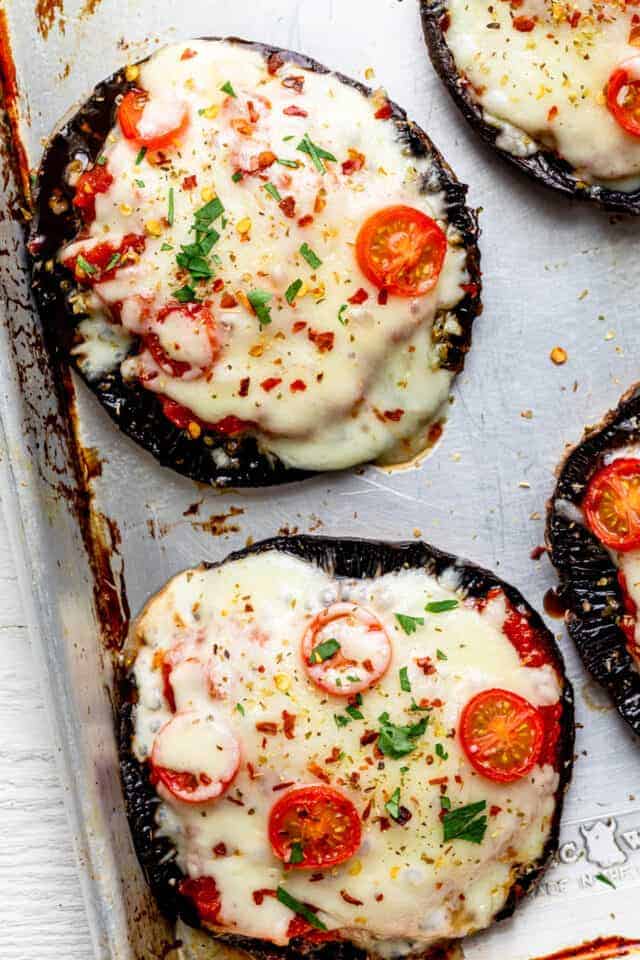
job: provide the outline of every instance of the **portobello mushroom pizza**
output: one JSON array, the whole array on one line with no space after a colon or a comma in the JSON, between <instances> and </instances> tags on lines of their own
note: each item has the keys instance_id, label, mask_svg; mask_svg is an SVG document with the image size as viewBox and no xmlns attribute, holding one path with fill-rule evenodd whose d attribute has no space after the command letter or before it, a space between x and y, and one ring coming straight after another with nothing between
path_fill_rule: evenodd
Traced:
<instances>
[{"instance_id":1,"label":"portobello mushroom pizza","mask_svg":"<svg viewBox=\"0 0 640 960\"><path fill-rule=\"evenodd\" d=\"M431 957L452 942L509 914L541 871L555 846L563 796L571 771L573 735L572 693L551 634L519 594L488 572L420 543L387 545L376 542L296 537L272 539L230 556L223 564L192 569L175 576L147 605L132 628L128 658L131 668L121 735L123 779L134 840L150 883L166 911L258 956L295 958L308 951L326 957Z\"/></svg>"},{"instance_id":2,"label":"portobello mushroom pizza","mask_svg":"<svg viewBox=\"0 0 640 960\"><path fill-rule=\"evenodd\" d=\"M560 577L559 596L565 606L568 629L588 670L609 691L621 716L640 734L640 628L638 624L638 609L640 605L640 389L636 384L622 399L618 407L609 413L600 424L587 430L579 444L569 452L559 470L559 478L549 506L547 536L551 559Z\"/></svg>"},{"instance_id":3,"label":"portobello mushroom pizza","mask_svg":"<svg viewBox=\"0 0 640 960\"><path fill-rule=\"evenodd\" d=\"M492 146L526 172L546 184L574 197L592 199L609 209L636 214L640 212L640 18L634 0L455 0L421 0L424 31L433 64L468 121Z\"/></svg>"},{"instance_id":4,"label":"portobello mushroom pizza","mask_svg":"<svg viewBox=\"0 0 640 960\"><path fill-rule=\"evenodd\" d=\"M404 462L425 448L469 346L472 320L480 308L476 217L465 205L465 191L427 136L379 91L375 93L297 54L234 40L195 40L164 49L104 82L50 144L41 166L32 249L35 287L47 328L121 428L165 463L202 482L258 486L296 478L304 472L339 469L368 461Z\"/></svg>"}]
</instances>

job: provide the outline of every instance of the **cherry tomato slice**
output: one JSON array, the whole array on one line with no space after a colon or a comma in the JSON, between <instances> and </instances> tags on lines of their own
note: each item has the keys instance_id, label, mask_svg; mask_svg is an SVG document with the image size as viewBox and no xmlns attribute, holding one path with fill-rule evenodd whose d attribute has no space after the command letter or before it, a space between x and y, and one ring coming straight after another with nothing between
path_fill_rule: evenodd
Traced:
<instances>
[{"instance_id":1,"label":"cherry tomato slice","mask_svg":"<svg viewBox=\"0 0 640 960\"><path fill-rule=\"evenodd\" d=\"M221 908L221 898L214 877L205 876L193 879L189 878L181 881L178 888L181 895L190 899L194 902L201 921L207 923L220 925L219 916Z\"/></svg>"},{"instance_id":2,"label":"cherry tomato slice","mask_svg":"<svg viewBox=\"0 0 640 960\"><path fill-rule=\"evenodd\" d=\"M189 804L209 803L222 795L236 776L240 762L240 750L238 742L231 730L209 715L191 711L178 713L161 728L155 740L151 757L151 783L162 784L173 798ZM198 769L192 770L183 768L183 756L198 757Z\"/></svg>"},{"instance_id":3,"label":"cherry tomato slice","mask_svg":"<svg viewBox=\"0 0 640 960\"><path fill-rule=\"evenodd\" d=\"M99 164L82 173L76 184L76 191L72 202L82 213L83 220L88 224L95 219L95 200L96 194L107 192L113 182L113 178L105 166Z\"/></svg>"},{"instance_id":4,"label":"cherry tomato slice","mask_svg":"<svg viewBox=\"0 0 640 960\"><path fill-rule=\"evenodd\" d=\"M544 739L544 724L539 711L525 699L510 691L495 688L481 692L470 700L462 711L459 728L462 747L472 766L483 776L496 782L510 782L518 780L527 775L535 765L540 755Z\"/></svg>"},{"instance_id":5,"label":"cherry tomato slice","mask_svg":"<svg viewBox=\"0 0 640 960\"><path fill-rule=\"evenodd\" d=\"M360 817L353 803L345 796L331 787L322 785L313 785L292 789L281 796L271 809L268 828L270 841L274 854L291 868L301 869L324 868L342 863L354 855L360 846L362 829Z\"/></svg>"},{"instance_id":6,"label":"cherry tomato slice","mask_svg":"<svg viewBox=\"0 0 640 960\"><path fill-rule=\"evenodd\" d=\"M446 236L434 220L415 208L399 205L382 209L367 219L360 229L356 243L356 256L361 270L373 284L389 293L405 297L415 297L424 295L433 289L441 272L447 248Z\"/></svg>"},{"instance_id":7,"label":"cherry tomato slice","mask_svg":"<svg viewBox=\"0 0 640 960\"><path fill-rule=\"evenodd\" d=\"M605 546L622 552L631 550L640 546L640 459L620 458L598 470L590 480L583 504L588 526L595 535Z\"/></svg>"},{"instance_id":8,"label":"cherry tomato slice","mask_svg":"<svg viewBox=\"0 0 640 960\"><path fill-rule=\"evenodd\" d=\"M388 635L379 620L365 608L356 604L343 602L334 604L323 610L311 621L302 638L301 651L304 668L312 681L322 689L336 696L350 697L369 688L384 675L390 663L392 650Z\"/></svg>"},{"instance_id":9,"label":"cherry tomato slice","mask_svg":"<svg viewBox=\"0 0 640 960\"><path fill-rule=\"evenodd\" d=\"M93 285L114 279L117 270L130 264L145 248L145 239L142 235L126 234L118 246L108 242L100 242L78 252L64 261L64 265L73 272L77 281L86 285Z\"/></svg>"},{"instance_id":10,"label":"cherry tomato slice","mask_svg":"<svg viewBox=\"0 0 640 960\"><path fill-rule=\"evenodd\" d=\"M628 133L636 137L640 137L640 57L633 57L620 65L611 75L608 81L606 92L607 107L614 117L617 123Z\"/></svg>"},{"instance_id":11,"label":"cherry tomato slice","mask_svg":"<svg viewBox=\"0 0 640 960\"><path fill-rule=\"evenodd\" d=\"M152 102L145 91L133 89L124 96L118 108L118 120L124 137L140 147L145 147L149 150L163 150L173 145L180 140L186 131L189 121L188 109L185 104L159 103L153 108L153 117L144 116L145 110Z\"/></svg>"}]
</instances>

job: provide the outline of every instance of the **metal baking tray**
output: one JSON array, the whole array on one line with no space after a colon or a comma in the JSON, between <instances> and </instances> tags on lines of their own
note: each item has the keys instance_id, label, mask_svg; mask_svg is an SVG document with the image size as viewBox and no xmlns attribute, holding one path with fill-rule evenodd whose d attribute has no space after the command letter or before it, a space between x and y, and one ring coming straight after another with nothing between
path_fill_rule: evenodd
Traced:
<instances>
[{"instance_id":1,"label":"metal baking tray","mask_svg":"<svg viewBox=\"0 0 640 960\"><path fill-rule=\"evenodd\" d=\"M442 441L418 467L391 472L371 466L271 490L215 492L162 468L117 431L80 381L54 372L29 295L17 190L8 135L0 159L4 195L0 199L0 400L5 445L0 465L3 499L21 571L23 596L51 714L95 948L98 960L158 960L169 957L220 957L220 948L202 943L171 950L175 938L150 902L133 852L120 791L110 695L113 643L133 612L172 574L201 560L217 560L248 541L285 531L399 539L419 536L494 569L517 586L538 609L554 579L547 557L531 560L531 551L542 542L545 502L552 489L554 467L565 449L640 376L640 330L637 319L637 242L640 220L623 220L543 191L496 158L466 129L430 67L414 0L262 0L258 3L191 0L6 0L4 7L16 76L20 137L33 169L52 127L106 75L164 43L199 35L237 35L300 50L346 73L384 87L428 131L470 189L470 202L482 209L485 311L476 324L473 348L455 388ZM463 944L466 960L529 960L600 937L640 940L640 745L585 673L560 621L549 621L559 637L576 690L579 725L575 774L567 801L558 860L514 918ZM556 344L568 351L567 364L555 367L548 356ZM5 94L11 94L11 60L3 57ZM614 946L597 956L628 956L637 949L627 944L624 955Z\"/></svg>"}]
</instances>

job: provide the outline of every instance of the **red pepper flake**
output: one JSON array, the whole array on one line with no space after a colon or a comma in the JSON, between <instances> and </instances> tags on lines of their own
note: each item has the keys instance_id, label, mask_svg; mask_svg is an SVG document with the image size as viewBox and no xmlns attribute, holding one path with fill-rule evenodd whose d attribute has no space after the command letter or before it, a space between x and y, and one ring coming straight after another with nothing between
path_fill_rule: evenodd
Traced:
<instances>
[{"instance_id":1,"label":"red pepper flake","mask_svg":"<svg viewBox=\"0 0 640 960\"><path fill-rule=\"evenodd\" d=\"M285 77L282 81L282 86L288 89L292 89L299 93L302 93L304 85L304 77L297 75L298 76L292 75Z\"/></svg>"},{"instance_id":2,"label":"red pepper flake","mask_svg":"<svg viewBox=\"0 0 640 960\"><path fill-rule=\"evenodd\" d=\"M286 217L291 218L295 217L295 206L296 202L294 196L287 196L282 199L279 203L279 207Z\"/></svg>"},{"instance_id":3,"label":"red pepper flake","mask_svg":"<svg viewBox=\"0 0 640 960\"><path fill-rule=\"evenodd\" d=\"M294 739L295 735L295 731L296 715L291 714L284 710L283 709L282 714L285 738L290 739Z\"/></svg>"},{"instance_id":4,"label":"red pepper flake","mask_svg":"<svg viewBox=\"0 0 640 960\"><path fill-rule=\"evenodd\" d=\"M251 780L254 780L258 778L258 774L257 774L253 765L249 762L247 762L247 767L249 774Z\"/></svg>"},{"instance_id":5,"label":"red pepper flake","mask_svg":"<svg viewBox=\"0 0 640 960\"><path fill-rule=\"evenodd\" d=\"M247 108L249 119L252 124L256 124L259 119L259 114L254 105L253 101L249 100L247 102Z\"/></svg>"},{"instance_id":6,"label":"red pepper flake","mask_svg":"<svg viewBox=\"0 0 640 960\"><path fill-rule=\"evenodd\" d=\"M447 31L450 27L451 21L449 13L444 13L441 17L439 21L439 26L443 33Z\"/></svg>"},{"instance_id":7,"label":"red pepper flake","mask_svg":"<svg viewBox=\"0 0 640 960\"><path fill-rule=\"evenodd\" d=\"M381 893L377 894L376 893L375 898L376 902L382 902L384 898L384 895Z\"/></svg>"},{"instance_id":8,"label":"red pepper flake","mask_svg":"<svg viewBox=\"0 0 640 960\"><path fill-rule=\"evenodd\" d=\"M274 52L269 55L267 62L267 72L273 77L284 64L284 60L278 52Z\"/></svg>"},{"instance_id":9,"label":"red pepper flake","mask_svg":"<svg viewBox=\"0 0 640 960\"><path fill-rule=\"evenodd\" d=\"M181 61L185 61L197 56L197 52L190 48L186 48L183 52L180 57Z\"/></svg>"},{"instance_id":10,"label":"red pepper flake","mask_svg":"<svg viewBox=\"0 0 640 960\"><path fill-rule=\"evenodd\" d=\"M576 8L572 13L569 19L569 23L572 29L575 29L578 25L580 21L582 16L582 12Z\"/></svg>"},{"instance_id":11,"label":"red pepper flake","mask_svg":"<svg viewBox=\"0 0 640 960\"><path fill-rule=\"evenodd\" d=\"M267 888L263 888L253 891L252 896L255 904L260 905L263 903L265 896L276 897L276 891Z\"/></svg>"},{"instance_id":12,"label":"red pepper flake","mask_svg":"<svg viewBox=\"0 0 640 960\"><path fill-rule=\"evenodd\" d=\"M291 383L290 388L291 393L306 391L307 387L306 383L300 379L296 379Z\"/></svg>"},{"instance_id":13,"label":"red pepper flake","mask_svg":"<svg viewBox=\"0 0 640 960\"><path fill-rule=\"evenodd\" d=\"M314 219L312 215L308 214L298 219L298 226L302 228L306 227L313 223Z\"/></svg>"},{"instance_id":14,"label":"red pepper flake","mask_svg":"<svg viewBox=\"0 0 640 960\"><path fill-rule=\"evenodd\" d=\"M264 733L268 735L275 735L278 731L278 727L277 723L273 722L262 721L255 724L255 727L257 731Z\"/></svg>"},{"instance_id":15,"label":"red pepper flake","mask_svg":"<svg viewBox=\"0 0 640 960\"><path fill-rule=\"evenodd\" d=\"M513 27L520 32L531 32L534 28L536 24L536 20L533 18L525 16L518 16L513 19Z\"/></svg>"},{"instance_id":16,"label":"red pepper flake","mask_svg":"<svg viewBox=\"0 0 640 960\"><path fill-rule=\"evenodd\" d=\"M373 801L369 800L361 815L361 819L364 821L368 820L371 812L372 806L372 802Z\"/></svg>"},{"instance_id":17,"label":"red pepper flake","mask_svg":"<svg viewBox=\"0 0 640 960\"><path fill-rule=\"evenodd\" d=\"M386 120L392 117L393 111L391 106L388 101L375 112L374 117L381 120Z\"/></svg>"},{"instance_id":18,"label":"red pepper flake","mask_svg":"<svg viewBox=\"0 0 640 960\"><path fill-rule=\"evenodd\" d=\"M275 785L272 789L272 792L278 792L288 788L294 785L295 781L287 781Z\"/></svg>"},{"instance_id":19,"label":"red pepper flake","mask_svg":"<svg viewBox=\"0 0 640 960\"><path fill-rule=\"evenodd\" d=\"M227 855L227 848L225 842L220 842L213 847L213 852L215 856L223 857Z\"/></svg>"},{"instance_id":20,"label":"red pepper flake","mask_svg":"<svg viewBox=\"0 0 640 960\"><path fill-rule=\"evenodd\" d=\"M370 658L367 658L362 661L363 665L363 666L367 672L372 673L374 672L374 668L372 662Z\"/></svg>"},{"instance_id":21,"label":"red pepper flake","mask_svg":"<svg viewBox=\"0 0 640 960\"><path fill-rule=\"evenodd\" d=\"M455 782L461 785L462 785L463 781L462 777L458 774L457 773L454 777Z\"/></svg>"},{"instance_id":22,"label":"red pepper flake","mask_svg":"<svg viewBox=\"0 0 640 960\"><path fill-rule=\"evenodd\" d=\"M273 377L263 380L260 385L265 392L269 392L279 385L283 380L280 378Z\"/></svg>"},{"instance_id":23,"label":"red pepper flake","mask_svg":"<svg viewBox=\"0 0 640 960\"><path fill-rule=\"evenodd\" d=\"M277 158L275 154L271 151L263 151L258 155L257 162L258 168L260 171L264 170L268 168L276 162Z\"/></svg>"},{"instance_id":24,"label":"red pepper flake","mask_svg":"<svg viewBox=\"0 0 640 960\"><path fill-rule=\"evenodd\" d=\"M335 333L332 331L321 332L312 330L309 330L308 337L310 341L314 343L320 352L328 352L333 350L335 337Z\"/></svg>"},{"instance_id":25,"label":"red pepper flake","mask_svg":"<svg viewBox=\"0 0 640 960\"><path fill-rule=\"evenodd\" d=\"M378 294L377 301L379 305L386 305L388 301L388 290L385 288L381 288Z\"/></svg>"},{"instance_id":26,"label":"red pepper flake","mask_svg":"<svg viewBox=\"0 0 640 960\"><path fill-rule=\"evenodd\" d=\"M404 414L404 410L399 408L392 410L384 411L384 415L385 419L392 421L397 422L401 419Z\"/></svg>"},{"instance_id":27,"label":"red pepper flake","mask_svg":"<svg viewBox=\"0 0 640 960\"><path fill-rule=\"evenodd\" d=\"M324 878L324 874L320 872L312 874L309 878L309 882L318 882L323 880Z\"/></svg>"},{"instance_id":28,"label":"red pepper flake","mask_svg":"<svg viewBox=\"0 0 640 960\"><path fill-rule=\"evenodd\" d=\"M543 545L539 545L532 549L530 555L530 559L537 560L541 558L546 552L547 548Z\"/></svg>"},{"instance_id":29,"label":"red pepper flake","mask_svg":"<svg viewBox=\"0 0 640 960\"><path fill-rule=\"evenodd\" d=\"M348 303L355 305L359 305L363 303L368 299L369 295L367 291L363 288L359 288L352 296L348 298Z\"/></svg>"},{"instance_id":30,"label":"red pepper flake","mask_svg":"<svg viewBox=\"0 0 640 960\"><path fill-rule=\"evenodd\" d=\"M378 731L369 729L362 734L360 738L360 743L363 747L369 745L377 740L378 736Z\"/></svg>"},{"instance_id":31,"label":"red pepper flake","mask_svg":"<svg viewBox=\"0 0 640 960\"><path fill-rule=\"evenodd\" d=\"M341 898L347 903L351 905L358 906L363 906L363 901L359 900L352 896L344 889L340 891Z\"/></svg>"},{"instance_id":32,"label":"red pepper flake","mask_svg":"<svg viewBox=\"0 0 640 960\"><path fill-rule=\"evenodd\" d=\"M335 763L339 761L341 757L341 752L340 747L334 746L329 756L325 758L324 763L327 764L331 764Z\"/></svg>"},{"instance_id":33,"label":"red pepper flake","mask_svg":"<svg viewBox=\"0 0 640 960\"><path fill-rule=\"evenodd\" d=\"M182 185L182 189L186 190L190 190L194 189L197 185L197 175L189 175L183 179Z\"/></svg>"},{"instance_id":34,"label":"red pepper flake","mask_svg":"<svg viewBox=\"0 0 640 960\"><path fill-rule=\"evenodd\" d=\"M495 805L491 805L489 813L490 813L490 816L494 817L498 815L502 810L501 806Z\"/></svg>"},{"instance_id":35,"label":"red pepper flake","mask_svg":"<svg viewBox=\"0 0 640 960\"><path fill-rule=\"evenodd\" d=\"M307 770L313 775L319 779L326 783L330 783L330 777L322 767L315 761L310 761L307 765Z\"/></svg>"},{"instance_id":36,"label":"red pepper flake","mask_svg":"<svg viewBox=\"0 0 640 960\"><path fill-rule=\"evenodd\" d=\"M293 333L298 333L304 329L307 326L306 321L296 321L293 325Z\"/></svg>"},{"instance_id":37,"label":"red pepper flake","mask_svg":"<svg viewBox=\"0 0 640 960\"><path fill-rule=\"evenodd\" d=\"M219 292L223 289L224 285L223 279L219 277L215 279L213 286L214 292Z\"/></svg>"},{"instance_id":38,"label":"red pepper flake","mask_svg":"<svg viewBox=\"0 0 640 960\"><path fill-rule=\"evenodd\" d=\"M342 173L345 175L349 175L362 169L365 163L366 158L365 155L355 150L349 149L349 158L342 163Z\"/></svg>"},{"instance_id":39,"label":"red pepper flake","mask_svg":"<svg viewBox=\"0 0 640 960\"><path fill-rule=\"evenodd\" d=\"M250 378L246 377L240 381L239 394L240 397L246 397L248 394L250 383Z\"/></svg>"},{"instance_id":40,"label":"red pepper flake","mask_svg":"<svg viewBox=\"0 0 640 960\"><path fill-rule=\"evenodd\" d=\"M448 776L441 776L443 777L433 778L428 780L429 785L440 785L448 783Z\"/></svg>"},{"instance_id":41,"label":"red pepper flake","mask_svg":"<svg viewBox=\"0 0 640 960\"><path fill-rule=\"evenodd\" d=\"M374 819L374 823L375 822L379 823L381 833L390 829L391 825L391 822L389 818L381 816Z\"/></svg>"},{"instance_id":42,"label":"red pepper flake","mask_svg":"<svg viewBox=\"0 0 640 960\"><path fill-rule=\"evenodd\" d=\"M226 799L237 806L243 807L245 806L244 801L241 800L241 799L230 796L227 796Z\"/></svg>"},{"instance_id":43,"label":"red pepper flake","mask_svg":"<svg viewBox=\"0 0 640 960\"><path fill-rule=\"evenodd\" d=\"M308 117L308 112L300 108L295 105L291 105L283 109L283 114L290 116L304 117Z\"/></svg>"},{"instance_id":44,"label":"red pepper flake","mask_svg":"<svg viewBox=\"0 0 640 960\"><path fill-rule=\"evenodd\" d=\"M420 658L416 660L417 665L421 668L425 676L431 675L435 673L436 669L430 657L426 656L427 657Z\"/></svg>"},{"instance_id":45,"label":"red pepper flake","mask_svg":"<svg viewBox=\"0 0 640 960\"><path fill-rule=\"evenodd\" d=\"M553 121L558 115L559 111L557 106L553 105L548 111L547 118L549 122Z\"/></svg>"},{"instance_id":46,"label":"red pepper flake","mask_svg":"<svg viewBox=\"0 0 640 960\"><path fill-rule=\"evenodd\" d=\"M229 309L234 308L237 304L237 299L231 293L225 292L222 296L220 301L220 305L222 309Z\"/></svg>"},{"instance_id":47,"label":"red pepper flake","mask_svg":"<svg viewBox=\"0 0 640 960\"><path fill-rule=\"evenodd\" d=\"M467 284L461 284L461 289L466 293L473 298L477 297L479 293L479 288L478 283L472 282Z\"/></svg>"}]
</instances>

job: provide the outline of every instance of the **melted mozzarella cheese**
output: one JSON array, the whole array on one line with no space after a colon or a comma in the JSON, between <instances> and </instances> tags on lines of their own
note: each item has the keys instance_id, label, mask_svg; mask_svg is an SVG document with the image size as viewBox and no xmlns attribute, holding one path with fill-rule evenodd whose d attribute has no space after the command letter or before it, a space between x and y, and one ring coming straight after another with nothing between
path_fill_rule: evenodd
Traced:
<instances>
[{"instance_id":1,"label":"melted mozzarella cheese","mask_svg":"<svg viewBox=\"0 0 640 960\"><path fill-rule=\"evenodd\" d=\"M159 831L174 843L180 868L191 877L213 876L221 897L221 922L229 931L285 944L292 912L272 896L256 905L251 893L283 885L298 900L315 905L324 924L378 955L418 949L486 927L503 905L517 871L540 856L550 833L559 776L550 766L536 766L526 778L505 786L477 775L466 759L455 732L463 706L479 691L494 687L511 689L539 707L559 701L560 681L552 667L526 668L502 631L505 603L498 599L480 613L457 594L454 569L436 579L423 571L407 570L364 581L337 580L312 564L272 550L207 570L198 569L179 574L147 605L132 631L138 692L133 749L140 762L147 760L162 726L173 716L163 695L162 658L184 665L171 676L177 711L204 711L228 726L241 745L242 765L226 796L206 806L194 806L164 797L158 812ZM318 783L317 771L351 799L362 816L368 806L361 847L350 860L325 872L321 882L311 882L309 870L286 870L272 852L267 831L269 813L283 783ZM392 643L392 663L380 682L362 694L361 718L339 726L334 717L344 717L348 699L328 695L311 682L301 662L300 645L308 623L328 605L346 602L363 604L383 625ZM406 725L428 715L410 710L424 699L434 702L427 728L412 753L399 759L374 758L372 745L360 745L364 731L377 730L384 711L395 724ZM492 815L482 844L444 840L439 799L444 788L454 808L483 799ZM389 821L385 805L396 788L413 817L404 826ZM425 613L428 601L458 598L458 608L442 614ZM421 618L412 634L403 632L395 613ZM282 711L295 716L293 737L286 736ZM405 666L412 692L401 690L399 672ZM424 671L417 661L427 656L436 669ZM227 854L215 856L212 849L223 843ZM277 732L265 733L263 723L274 724ZM386 817L391 828L382 830L379 817ZM362 905L346 902L343 890Z\"/></svg>"},{"instance_id":2,"label":"melted mozzarella cheese","mask_svg":"<svg viewBox=\"0 0 640 960\"><path fill-rule=\"evenodd\" d=\"M524 0L516 8L508 3L471 0L447 0L450 23L445 36L459 72L470 82L467 91L482 106L486 120L499 128L498 145L518 156L526 156L545 146L556 150L577 171L577 176L587 182L607 182L622 189L637 189L640 172L640 139L622 130L606 106L605 87L614 70L638 53L638 48L629 42L636 6L621 0L553 0ZM515 28L513 18L535 19L534 29L524 32Z\"/></svg>"},{"instance_id":3,"label":"melted mozzarella cheese","mask_svg":"<svg viewBox=\"0 0 640 960\"><path fill-rule=\"evenodd\" d=\"M146 245L136 264L118 269L114 278L95 285L94 292L103 309L117 303L123 328L133 334L162 333L154 316L190 278L175 262L182 245L194 242L194 213L216 194L224 205L224 214L212 224L221 235L208 256L216 278L193 285L211 307L222 349L205 374L175 377L143 349L120 364L125 379L141 379L146 387L187 407L200 420L211 424L231 415L250 422L262 449L277 455L290 467L333 470L375 458L407 459L412 438L425 433L447 399L453 373L441 367L441 350L432 337L433 321L459 303L468 277L461 237L447 224L445 195L425 190L433 167L430 157L413 158L399 140L395 123L373 117L381 103L328 74L318 74L288 62L272 77L262 54L234 43L196 41L163 49L140 67L139 84L150 96L140 122L146 127L177 125L186 104L190 122L179 149L165 152L170 162L161 165L140 158L137 146L123 138L117 125L107 137L103 153L114 184L96 197L96 217L86 238L69 245L61 254L62 262L98 241L119 241L129 233L146 235ZM378 304L378 292L359 270L354 251L358 229L370 214L393 203L414 206L436 220L447 234L448 248L439 282L429 294L413 299L390 296L387 305ZM256 289L270 296L271 322L262 327L246 299ZM304 135L337 158L319 171L309 154L297 149ZM105 344L87 320L79 331L86 357ZM270 152L284 160L234 182L235 171L253 169L261 156ZM264 185L270 181L282 198L295 197L295 217L288 217ZM353 151L364 156L364 167L349 174L341 170ZM284 294L297 279L304 284L291 305ZM322 263L313 267L300 250L305 242ZM361 287L369 294L365 303L351 305L347 301ZM164 337L161 344L173 360L185 356ZM102 357L85 364L85 371L104 368ZM189 338L187 326L173 336L173 345ZM287 81L293 77L303 84L300 92ZM113 352L113 367L120 363L122 354ZM173 218L169 217L169 192L173 197ZM230 83L234 97L220 88Z\"/></svg>"}]
</instances>

